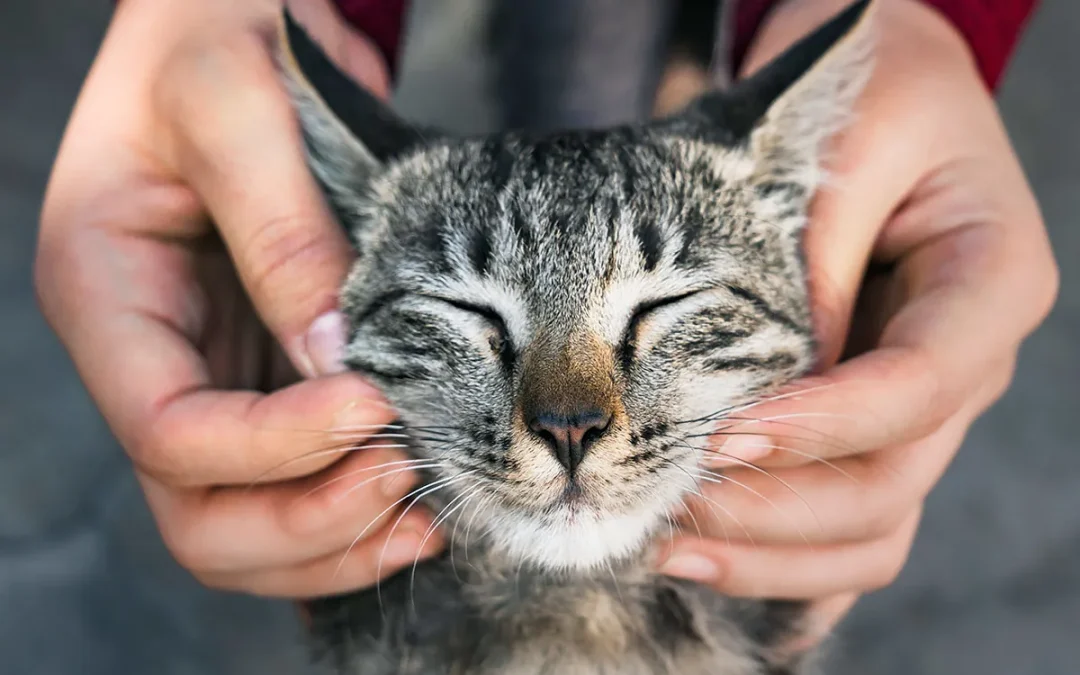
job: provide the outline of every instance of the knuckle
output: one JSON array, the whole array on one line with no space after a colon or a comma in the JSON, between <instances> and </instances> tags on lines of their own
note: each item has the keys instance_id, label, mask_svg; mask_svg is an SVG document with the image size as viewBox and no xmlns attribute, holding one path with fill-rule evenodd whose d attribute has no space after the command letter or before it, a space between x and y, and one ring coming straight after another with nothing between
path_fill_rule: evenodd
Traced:
<instances>
[{"instance_id":1,"label":"knuckle","mask_svg":"<svg viewBox=\"0 0 1080 675\"><path fill-rule=\"evenodd\" d=\"M909 346L904 349L903 359L907 377L914 383L913 391L919 393L911 398L913 402L917 400L921 401L921 407L918 415L910 418L920 423L920 430L927 433L938 427L959 407L961 391L958 382L949 387L943 379L940 366L924 346Z\"/></svg>"},{"instance_id":2,"label":"knuckle","mask_svg":"<svg viewBox=\"0 0 1080 675\"><path fill-rule=\"evenodd\" d=\"M316 486L306 491L300 500L282 505L278 512L278 519L284 531L301 536L310 536L324 531L336 524L342 517L342 512L349 510L349 503L343 503L342 493L346 490L320 489ZM355 501L363 501L369 495L374 496L374 491L366 485L355 487L344 486L354 492L349 495ZM373 533L369 532L361 533L366 537ZM367 502L375 506L378 502Z\"/></svg>"},{"instance_id":3,"label":"knuckle","mask_svg":"<svg viewBox=\"0 0 1080 675\"><path fill-rule=\"evenodd\" d=\"M1029 331L1034 330L1050 313L1055 305L1059 295L1061 283L1060 269L1046 232L1045 224L1035 208L1034 217L1021 221L1024 225L1013 230L1014 236L1010 241L1009 254L1012 260L1027 260L1026 264L1015 264L1010 266L1014 286L1024 289L1026 314L1021 318L1029 320L1027 324L1021 324Z\"/></svg>"},{"instance_id":4,"label":"knuckle","mask_svg":"<svg viewBox=\"0 0 1080 675\"><path fill-rule=\"evenodd\" d=\"M212 567L207 551L199 534L200 530L189 515L181 510L170 514L166 519L158 518L158 525L166 548L180 566L191 573L202 581L204 577L212 576Z\"/></svg>"},{"instance_id":5,"label":"knuckle","mask_svg":"<svg viewBox=\"0 0 1080 675\"><path fill-rule=\"evenodd\" d=\"M900 558L891 560L884 561L879 565L872 578L868 590L881 590L890 586L897 580L904 566L905 559Z\"/></svg>"},{"instance_id":6,"label":"knuckle","mask_svg":"<svg viewBox=\"0 0 1080 675\"><path fill-rule=\"evenodd\" d=\"M875 541L888 536L901 526L904 518L911 506L912 490L893 469L886 465L886 455L882 453L873 453L855 460L862 466L857 476L860 481L857 503L861 505L860 509L852 511L854 521L849 541Z\"/></svg>"},{"instance_id":7,"label":"knuckle","mask_svg":"<svg viewBox=\"0 0 1080 675\"><path fill-rule=\"evenodd\" d=\"M157 425L152 423L143 433L136 434L132 441L124 445L128 455L139 468L155 478L171 485L172 481L166 479L171 477L176 473L171 462L167 460L169 454L160 440L160 436L155 430Z\"/></svg>"},{"instance_id":8,"label":"knuckle","mask_svg":"<svg viewBox=\"0 0 1080 675\"><path fill-rule=\"evenodd\" d=\"M906 520L891 533L873 545L878 546L878 554L873 573L870 580L870 590L880 590L893 584L900 576L906 565L914 536L914 528L908 529Z\"/></svg>"},{"instance_id":9,"label":"knuckle","mask_svg":"<svg viewBox=\"0 0 1080 675\"><path fill-rule=\"evenodd\" d=\"M56 303L61 296L57 291L58 280L57 275L64 267L59 263L62 258L62 252L59 248L63 242L57 242L53 237L44 235L44 225L42 225L42 235L35 256L33 271L33 286L37 303L45 319L55 328L56 324Z\"/></svg>"},{"instance_id":10,"label":"knuckle","mask_svg":"<svg viewBox=\"0 0 1080 675\"><path fill-rule=\"evenodd\" d=\"M1061 284L1061 272L1056 262L1051 255L1048 264L1041 266L1042 272L1040 276L1039 288L1036 292L1036 305L1038 309L1037 318L1037 323L1041 323L1050 313L1055 305L1059 296Z\"/></svg>"},{"instance_id":11,"label":"knuckle","mask_svg":"<svg viewBox=\"0 0 1080 675\"><path fill-rule=\"evenodd\" d=\"M75 223L70 218L62 219L55 214L41 217L39 235L33 263L32 278L36 301L44 317L56 331L63 326L63 319L72 303L85 301L85 289L92 286L93 272L87 268L88 258L80 253L79 246L73 242L73 235L80 230L84 232L94 224L92 218L81 218Z\"/></svg>"},{"instance_id":12,"label":"knuckle","mask_svg":"<svg viewBox=\"0 0 1080 675\"><path fill-rule=\"evenodd\" d=\"M862 511L861 524L857 537L862 540L874 540L886 536L895 531L901 522L903 517L897 494L898 490L893 486L885 487L878 485L868 491L864 504L866 505Z\"/></svg>"},{"instance_id":13,"label":"knuckle","mask_svg":"<svg viewBox=\"0 0 1080 675\"><path fill-rule=\"evenodd\" d=\"M159 416L141 430L134 432L130 441L123 444L128 455L138 468L167 486L174 488L186 488L195 487L189 477L190 473L166 439L169 438L167 423Z\"/></svg>"},{"instance_id":14,"label":"knuckle","mask_svg":"<svg viewBox=\"0 0 1080 675\"><path fill-rule=\"evenodd\" d=\"M925 394L925 399L931 409L938 408L947 400L947 392L941 379L935 361L924 348L912 347L908 351L913 377L917 378Z\"/></svg>"},{"instance_id":15,"label":"knuckle","mask_svg":"<svg viewBox=\"0 0 1080 675\"><path fill-rule=\"evenodd\" d=\"M298 264L317 267L334 259L336 255L336 249L326 241L322 228L310 226L317 220L311 215L299 213L270 219L254 229L245 245L241 246L240 263L246 272L252 292L258 295L269 295L284 287L296 288L295 275L288 273Z\"/></svg>"},{"instance_id":16,"label":"knuckle","mask_svg":"<svg viewBox=\"0 0 1080 675\"><path fill-rule=\"evenodd\" d=\"M1016 369L1016 357L1012 356L999 368L995 372L991 379L985 395L985 400L980 400L976 414L980 414L999 400L1007 393L1012 384Z\"/></svg>"}]
</instances>

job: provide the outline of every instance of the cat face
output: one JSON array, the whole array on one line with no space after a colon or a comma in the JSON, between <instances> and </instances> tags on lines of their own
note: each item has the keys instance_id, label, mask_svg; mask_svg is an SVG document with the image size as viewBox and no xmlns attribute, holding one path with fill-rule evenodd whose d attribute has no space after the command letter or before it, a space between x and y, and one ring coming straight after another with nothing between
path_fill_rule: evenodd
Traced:
<instances>
[{"instance_id":1,"label":"cat face","mask_svg":"<svg viewBox=\"0 0 1080 675\"><path fill-rule=\"evenodd\" d=\"M452 509L468 504L465 514L509 555L550 568L586 568L634 553L695 484L698 468L707 452L702 436L727 409L749 402L805 372L812 363L813 341L799 237L819 175L818 148L849 108L868 69L857 30L867 2L846 11L735 91L703 98L678 117L632 128L565 133L539 138L513 133L478 139L449 139L410 128L346 81L287 17L282 64L304 129L311 165L360 256L342 292L342 306L350 325L346 363L380 386L415 437L417 452L436 461Z\"/></svg>"}]
</instances>

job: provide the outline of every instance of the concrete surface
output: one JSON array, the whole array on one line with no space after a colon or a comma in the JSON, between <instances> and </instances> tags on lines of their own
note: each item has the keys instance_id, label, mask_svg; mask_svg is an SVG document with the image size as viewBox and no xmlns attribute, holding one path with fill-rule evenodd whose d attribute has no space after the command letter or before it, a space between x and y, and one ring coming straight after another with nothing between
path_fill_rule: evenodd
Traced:
<instances>
[{"instance_id":1,"label":"concrete surface","mask_svg":"<svg viewBox=\"0 0 1080 675\"><path fill-rule=\"evenodd\" d=\"M69 0L0 3L0 641L0 672L4 675L269 675L301 672L294 619L287 605L205 591L172 563L162 547L123 456L92 407L65 354L36 311L30 281L37 213L47 173L72 102L104 29L110 3ZM1003 114L1043 207L1063 271L1062 297L1049 321L1025 346L1013 389L973 430L963 451L933 495L910 564L896 585L863 601L847 623L834 672L838 675L1076 675L1080 664L1080 453L1071 424L1080 410L1080 233L1076 220L1080 209L1080 80L1075 75L1080 3L1048 0L1029 31L1000 96ZM488 126L474 51L466 52L451 32L427 29L409 56L401 101L420 115L463 128Z\"/></svg>"}]
</instances>

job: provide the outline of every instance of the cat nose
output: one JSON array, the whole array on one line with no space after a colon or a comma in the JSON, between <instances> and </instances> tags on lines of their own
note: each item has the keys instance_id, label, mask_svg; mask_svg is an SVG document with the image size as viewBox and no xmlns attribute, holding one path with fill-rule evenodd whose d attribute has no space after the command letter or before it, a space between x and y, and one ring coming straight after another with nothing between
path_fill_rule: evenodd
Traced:
<instances>
[{"instance_id":1,"label":"cat nose","mask_svg":"<svg viewBox=\"0 0 1080 675\"><path fill-rule=\"evenodd\" d=\"M549 445L558 460L566 469L569 474L573 475L589 449L609 429L611 418L610 413L596 412L590 412L572 415L541 413L536 415L529 421L529 428Z\"/></svg>"}]
</instances>

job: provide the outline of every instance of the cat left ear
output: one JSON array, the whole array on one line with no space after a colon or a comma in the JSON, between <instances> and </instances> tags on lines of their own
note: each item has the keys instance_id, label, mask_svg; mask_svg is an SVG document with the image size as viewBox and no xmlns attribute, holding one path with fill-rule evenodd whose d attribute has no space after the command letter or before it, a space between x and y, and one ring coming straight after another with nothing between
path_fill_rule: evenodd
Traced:
<instances>
[{"instance_id":1,"label":"cat left ear","mask_svg":"<svg viewBox=\"0 0 1080 675\"><path fill-rule=\"evenodd\" d=\"M285 8L279 27L279 66L300 121L312 169L333 201L353 195L389 162L420 146L429 136L402 120L385 104L339 70Z\"/></svg>"},{"instance_id":2,"label":"cat left ear","mask_svg":"<svg viewBox=\"0 0 1080 675\"><path fill-rule=\"evenodd\" d=\"M819 179L819 152L824 142L839 130L847 119L872 70L874 0L860 0L852 4L748 78L736 84L730 90L707 93L688 108L685 115L703 135L727 144L746 144L755 163L755 179L765 182L791 182L811 189Z\"/></svg>"}]
</instances>

